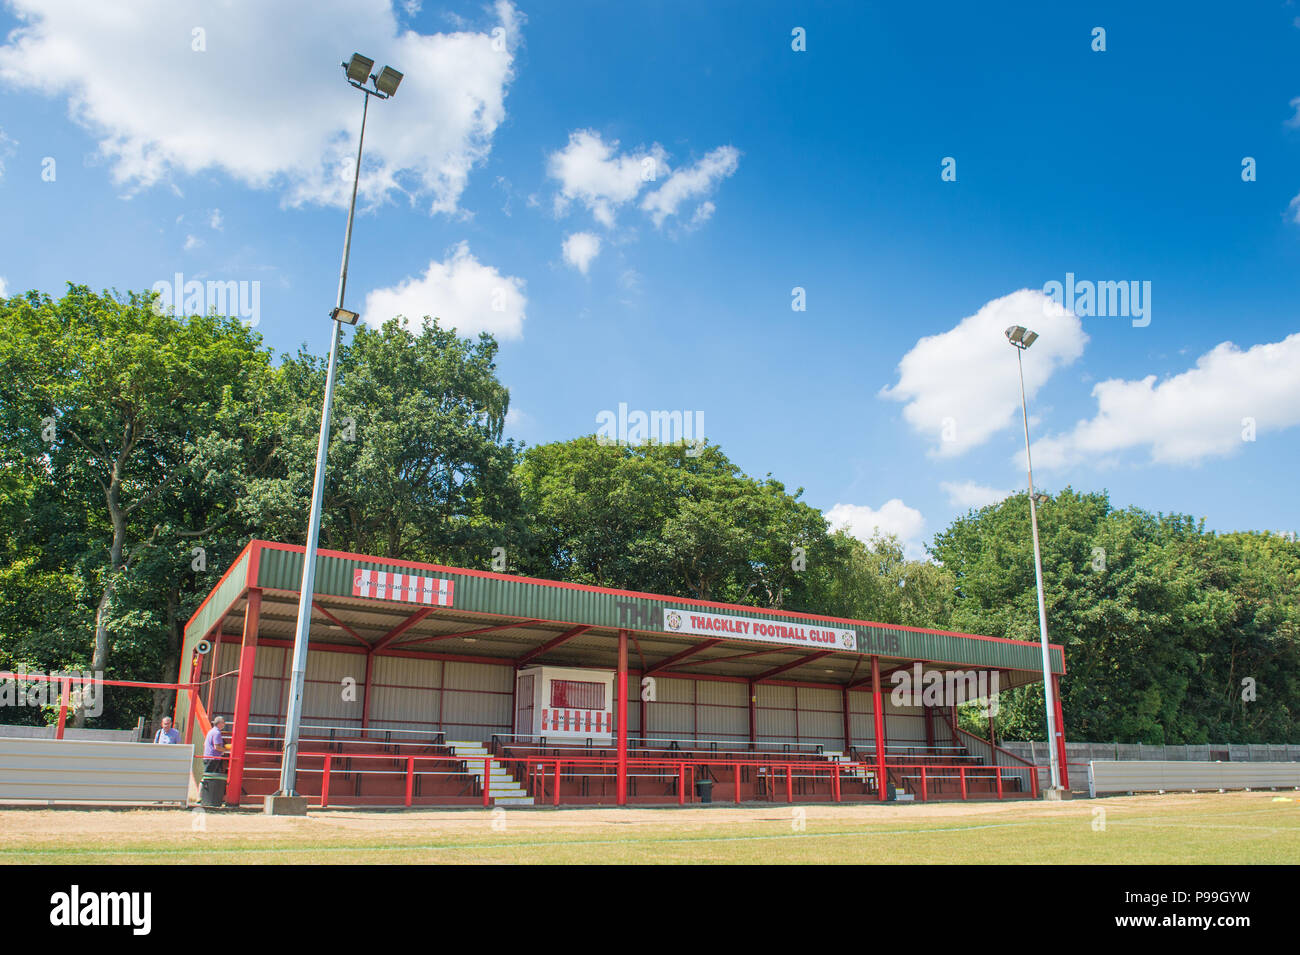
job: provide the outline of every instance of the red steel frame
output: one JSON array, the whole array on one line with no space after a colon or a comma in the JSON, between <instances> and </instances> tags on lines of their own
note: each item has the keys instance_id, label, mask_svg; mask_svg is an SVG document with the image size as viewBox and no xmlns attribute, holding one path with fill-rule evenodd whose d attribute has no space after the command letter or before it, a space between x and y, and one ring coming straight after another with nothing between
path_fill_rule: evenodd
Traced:
<instances>
[{"instance_id":1,"label":"red steel frame","mask_svg":"<svg viewBox=\"0 0 1300 955\"><path fill-rule=\"evenodd\" d=\"M227 802L233 805L239 805L243 776L249 715L254 677L262 592L255 588L249 591L245 613L234 717L234 722L228 772L227 791Z\"/></svg>"},{"instance_id":2,"label":"red steel frame","mask_svg":"<svg viewBox=\"0 0 1300 955\"><path fill-rule=\"evenodd\" d=\"M624 807L627 802L628 742L627 721L628 687L628 630L620 629L618 633L618 656L616 682L616 688L618 712L617 723L617 804Z\"/></svg>"},{"instance_id":3,"label":"red steel frame","mask_svg":"<svg viewBox=\"0 0 1300 955\"><path fill-rule=\"evenodd\" d=\"M253 539L244 550L250 552L247 571L246 606L237 687L227 800L238 806L247 746L247 727L255 665L262 590L256 586L261 549L301 551L300 547ZM363 729L368 722L373 654L385 649L385 655L507 665L515 668L591 627L579 625L513 661L402 650L397 648L456 637L464 634L440 635L394 644L395 638L432 612L428 607L412 615L376 645L365 647L330 646L331 651L366 653L367 657L362 718ZM618 699L617 744L618 805L627 805L627 734L628 678L627 641L631 631L618 630L618 666L615 691ZM673 676L692 679L748 683L750 698L750 743L757 743L756 687L759 683L830 654L833 651L818 651L750 678L674 672ZM886 800L885 729L879 656L871 656L871 674L877 778L881 780L879 799ZM853 747L848 692L868 681L864 679L847 685L797 681L779 681L781 685L814 688L834 688L843 691L845 753ZM717 638L704 640L656 664L641 667L642 677L671 668L704 650L725 642ZM515 576L386 558L393 565L514 581L522 579ZM522 578L541 585L623 595L655 598L662 596L579 584ZM1014 640L899 625L896 629L1000 642L1020 643ZM751 612L757 608L680 598L682 603ZM471 633L513 628L533 623L562 623L562 621L522 620L491 627ZM374 559L367 555L321 550L319 555L351 559ZM1064 755L1063 730L1057 740L1064 785L1068 786ZM792 616L860 624L860 621L789 612L784 612ZM1058 728L1062 725L1058 677L1053 677ZM213 625L219 649L224 616ZM775 648L752 651L741 656L755 656L780 650ZM642 700L641 732L646 733L646 706ZM195 612L196 617L215 592L216 587ZM280 645L280 641L267 640L264 645ZM234 569L238 556L221 580ZM218 660L213 656L214 679ZM186 726L187 742L191 726Z\"/></svg>"}]
</instances>

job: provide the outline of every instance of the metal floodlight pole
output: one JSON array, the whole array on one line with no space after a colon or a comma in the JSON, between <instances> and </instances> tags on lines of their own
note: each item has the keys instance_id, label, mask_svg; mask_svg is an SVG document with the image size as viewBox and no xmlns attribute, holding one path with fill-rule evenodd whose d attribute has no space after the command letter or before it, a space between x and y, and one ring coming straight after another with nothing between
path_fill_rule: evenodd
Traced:
<instances>
[{"instance_id":1,"label":"metal floodlight pole","mask_svg":"<svg viewBox=\"0 0 1300 955\"><path fill-rule=\"evenodd\" d=\"M364 93L363 118L359 139L353 186L345 233L345 239L333 325L310 511L296 625L279 794L295 795L296 771L309 636L314 590L314 583L325 479L332 401L336 377L336 365L342 322L339 317L343 310L352 233L369 98L374 95L384 100L387 96L370 90L349 78L349 83Z\"/></svg>"},{"instance_id":2,"label":"metal floodlight pole","mask_svg":"<svg viewBox=\"0 0 1300 955\"><path fill-rule=\"evenodd\" d=\"M1021 336L1012 336L1008 329L1008 338L1016 348L1021 392L1029 488L1029 497L1036 581L1044 691L1051 779L1051 789L1061 790L1061 775L1057 747L1057 731L1055 718L1052 677L1050 662L1040 544L1036 516L1036 504L1032 473L1026 397L1023 375L1022 353L1037 336L1030 338L1028 343L1021 344Z\"/></svg>"}]
</instances>

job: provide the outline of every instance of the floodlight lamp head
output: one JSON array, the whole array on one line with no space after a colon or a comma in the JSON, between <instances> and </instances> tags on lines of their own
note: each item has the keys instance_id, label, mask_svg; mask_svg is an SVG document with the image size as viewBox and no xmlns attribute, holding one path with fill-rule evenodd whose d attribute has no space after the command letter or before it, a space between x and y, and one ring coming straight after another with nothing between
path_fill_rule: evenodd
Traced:
<instances>
[{"instance_id":1,"label":"floodlight lamp head","mask_svg":"<svg viewBox=\"0 0 1300 955\"><path fill-rule=\"evenodd\" d=\"M369 77L374 64L374 60L354 52L349 60L342 64L346 72L347 78L351 83L364 85Z\"/></svg>"},{"instance_id":2,"label":"floodlight lamp head","mask_svg":"<svg viewBox=\"0 0 1300 955\"><path fill-rule=\"evenodd\" d=\"M376 90L385 97L390 97L394 95L403 78L403 74L389 66L385 66L378 74L372 77Z\"/></svg>"}]
</instances>

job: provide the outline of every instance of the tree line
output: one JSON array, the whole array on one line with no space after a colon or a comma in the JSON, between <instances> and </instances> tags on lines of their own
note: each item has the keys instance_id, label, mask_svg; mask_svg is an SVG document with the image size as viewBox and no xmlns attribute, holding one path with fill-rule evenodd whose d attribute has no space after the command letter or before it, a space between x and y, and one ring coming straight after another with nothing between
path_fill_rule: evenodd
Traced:
<instances>
[{"instance_id":1,"label":"tree line","mask_svg":"<svg viewBox=\"0 0 1300 955\"><path fill-rule=\"evenodd\" d=\"M323 547L642 591L1031 640L1037 638L1037 609L1026 497L1023 493L962 516L933 538L930 560L909 560L892 536L863 541L829 528L822 514L775 478L746 476L715 444L618 446L587 436L527 448L503 436L510 395L496 375L496 343L489 335L464 340L432 319L410 326L395 319L378 328L362 327L341 347L321 535ZM114 679L174 680L185 622L249 538L303 541L325 380L325 359L306 350L276 357L255 330L229 316L177 316L158 307L153 293L99 293L72 284L60 299L34 292L0 300L0 669L94 669ZM1068 738L1156 743L1300 742L1300 544L1274 533L1212 533L1192 517L1115 508L1105 493L1064 489L1039 510L1050 635L1066 648L1068 672L1061 683ZM1005 738L1043 738L1041 685L1002 694L997 730ZM167 694L110 695L102 722L119 724L169 709ZM51 718L31 709L3 714L5 722Z\"/></svg>"}]
</instances>

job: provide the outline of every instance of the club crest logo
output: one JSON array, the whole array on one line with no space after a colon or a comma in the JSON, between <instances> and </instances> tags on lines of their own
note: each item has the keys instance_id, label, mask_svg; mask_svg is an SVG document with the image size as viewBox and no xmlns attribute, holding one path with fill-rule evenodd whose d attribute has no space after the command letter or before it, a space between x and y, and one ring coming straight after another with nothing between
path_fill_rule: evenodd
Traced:
<instances>
[{"instance_id":1,"label":"club crest logo","mask_svg":"<svg viewBox=\"0 0 1300 955\"><path fill-rule=\"evenodd\" d=\"M668 611L665 615L665 621L666 625L669 630L676 631L681 628L682 620L680 614L675 611Z\"/></svg>"}]
</instances>

